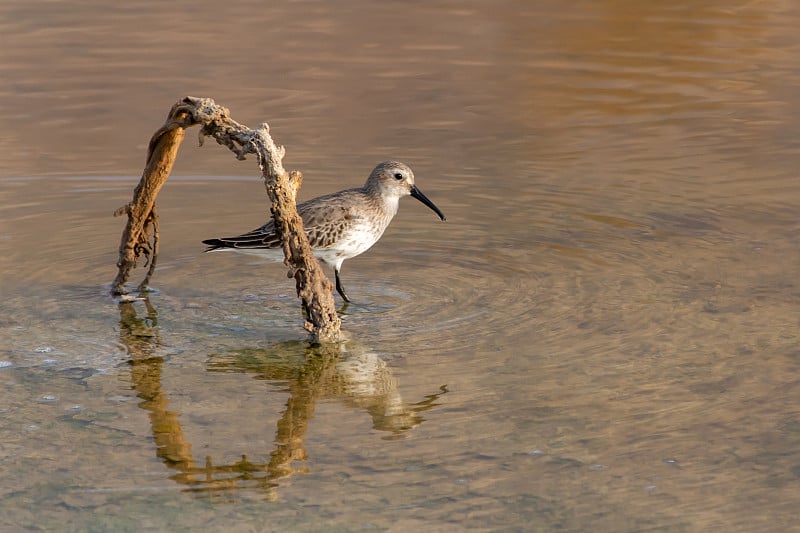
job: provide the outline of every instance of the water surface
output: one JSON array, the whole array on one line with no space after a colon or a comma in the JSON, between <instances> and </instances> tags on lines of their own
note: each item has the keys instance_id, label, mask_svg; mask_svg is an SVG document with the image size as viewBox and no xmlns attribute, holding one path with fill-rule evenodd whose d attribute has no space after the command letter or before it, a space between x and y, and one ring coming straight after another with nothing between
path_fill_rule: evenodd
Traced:
<instances>
[{"instance_id":1,"label":"water surface","mask_svg":"<svg viewBox=\"0 0 800 533\"><path fill-rule=\"evenodd\" d=\"M0 530L383 530L786 531L796 529L800 498L800 346L798 342L798 166L800 119L800 16L793 2L549 2L349 3L350 9L312 0L267 7L254 1L229 4L223 12L192 2L64 3L11 1L0 4L0 94L5 135L0 140L0 339ZM287 146L286 166L304 171L302 199L362 183L375 163L392 157L411 164L421 189L448 215L444 224L420 203L405 199L394 222L374 249L346 263L341 274L354 303L341 311L350 342L334 349L305 344L300 309L284 267L239 256L202 254L201 239L248 230L264 222L268 209L254 161L238 162L219 146L198 147L191 129L159 202L163 247L149 299L120 304L107 296L123 222L110 214L129 200L143 165L147 142L175 100L187 94L212 97L246 125L268 121L276 141Z\"/></svg>"}]
</instances>

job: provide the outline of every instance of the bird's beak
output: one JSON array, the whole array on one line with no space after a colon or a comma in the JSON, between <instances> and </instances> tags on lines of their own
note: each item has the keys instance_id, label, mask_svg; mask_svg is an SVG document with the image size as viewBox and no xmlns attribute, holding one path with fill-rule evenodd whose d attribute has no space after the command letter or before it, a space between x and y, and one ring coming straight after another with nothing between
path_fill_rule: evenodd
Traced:
<instances>
[{"instance_id":1,"label":"bird's beak","mask_svg":"<svg viewBox=\"0 0 800 533\"><path fill-rule=\"evenodd\" d=\"M411 189L410 195L424 204L434 211L438 215L442 221L447 220L445 216L437 206L430 200L414 185Z\"/></svg>"}]
</instances>

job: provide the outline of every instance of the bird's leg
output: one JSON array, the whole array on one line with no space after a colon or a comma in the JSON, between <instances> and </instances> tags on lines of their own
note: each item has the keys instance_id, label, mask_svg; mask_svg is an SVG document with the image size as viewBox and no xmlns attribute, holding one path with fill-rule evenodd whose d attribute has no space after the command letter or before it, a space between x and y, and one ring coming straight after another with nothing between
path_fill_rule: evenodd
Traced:
<instances>
[{"instance_id":1,"label":"bird's leg","mask_svg":"<svg viewBox=\"0 0 800 533\"><path fill-rule=\"evenodd\" d=\"M351 301L345 292L340 280L339 269L335 268L334 271L335 271L336 291L340 294L344 301L349 303Z\"/></svg>"}]
</instances>

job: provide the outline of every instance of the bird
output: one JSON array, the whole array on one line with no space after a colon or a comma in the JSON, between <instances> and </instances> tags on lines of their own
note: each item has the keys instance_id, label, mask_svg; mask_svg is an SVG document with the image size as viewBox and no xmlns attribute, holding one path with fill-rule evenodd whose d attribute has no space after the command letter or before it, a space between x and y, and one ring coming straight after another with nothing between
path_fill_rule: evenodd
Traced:
<instances>
[{"instance_id":1,"label":"bird","mask_svg":"<svg viewBox=\"0 0 800 533\"><path fill-rule=\"evenodd\" d=\"M390 160L378 164L372 171L363 186L344 190L321 196L298 204L297 211L302 219L305 233L314 254L322 262L334 269L336 290L345 302L351 302L341 282L340 273L343 262L366 251L378 241L397 212L400 198L410 195L434 211L443 222L447 219L440 209L416 187L413 170L404 163ZM201 241L209 247L205 251L233 251L256 255L277 261L284 259L280 239L275 230L274 221L271 219L260 227L236 237L213 238Z\"/></svg>"}]
</instances>

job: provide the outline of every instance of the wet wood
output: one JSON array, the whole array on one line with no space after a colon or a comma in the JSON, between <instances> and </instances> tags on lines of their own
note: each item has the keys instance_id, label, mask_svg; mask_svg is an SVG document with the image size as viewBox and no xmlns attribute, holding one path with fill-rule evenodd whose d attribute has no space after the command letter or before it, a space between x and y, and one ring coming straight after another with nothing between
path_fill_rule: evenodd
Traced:
<instances>
[{"instance_id":1,"label":"wet wood","mask_svg":"<svg viewBox=\"0 0 800 533\"><path fill-rule=\"evenodd\" d=\"M169 176L186 128L196 125L201 126L200 143L206 137L212 137L220 144L229 148L240 161L251 153L257 156L272 207L271 212L282 240L286 266L290 267L289 276L294 278L305 315L305 327L314 341L333 342L339 340L341 323L334 306L333 286L327 278L313 253L306 237L301 219L296 210L296 196L303 177L299 172L286 172L281 163L286 150L274 144L266 122L254 130L232 120L227 109L206 98L185 97L172 107L165 123L152 137L148 151L147 164L130 203L117 210L115 216L127 214L128 218L119 247L118 272L111 289L113 294L123 294L131 272L143 255L149 262L149 271L137 289L145 290L153 273L158 253L158 221L155 209L156 196Z\"/></svg>"},{"instance_id":2,"label":"wet wood","mask_svg":"<svg viewBox=\"0 0 800 533\"><path fill-rule=\"evenodd\" d=\"M118 272L110 290L115 294L125 294L125 286L131 271L135 267L142 256L146 257L151 267L145 279L139 286L138 290L144 290L152 274L157 256L158 233L155 206L157 195L169 176L185 133L185 128L194 124L190 110L183 102L178 102L171 109L164 125L155 132L149 143L146 167L138 185L134 191L133 200L115 212L114 217L127 214L128 218L121 239L117 264ZM152 241L148 236L152 233Z\"/></svg>"}]
</instances>

